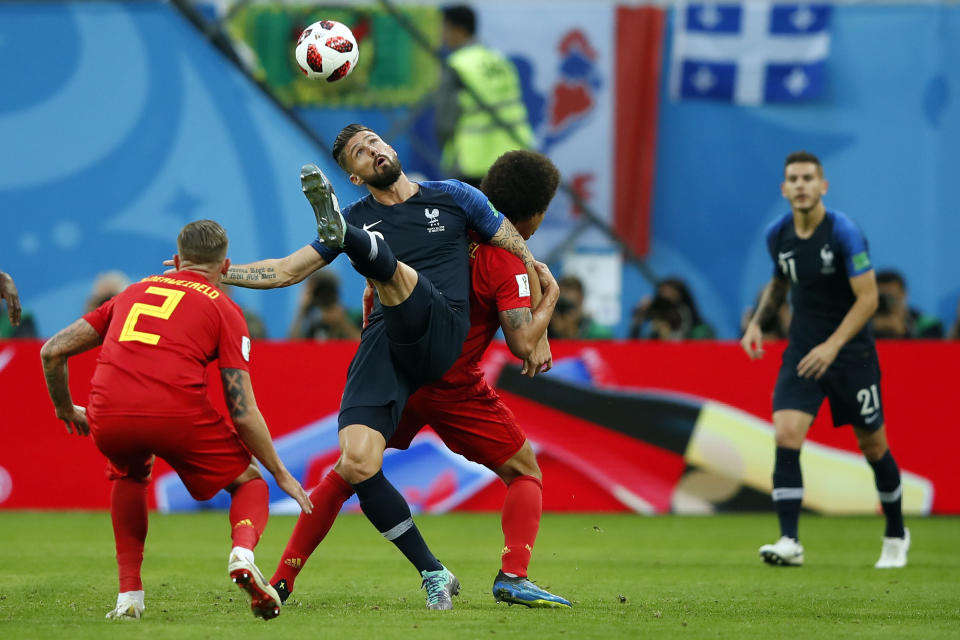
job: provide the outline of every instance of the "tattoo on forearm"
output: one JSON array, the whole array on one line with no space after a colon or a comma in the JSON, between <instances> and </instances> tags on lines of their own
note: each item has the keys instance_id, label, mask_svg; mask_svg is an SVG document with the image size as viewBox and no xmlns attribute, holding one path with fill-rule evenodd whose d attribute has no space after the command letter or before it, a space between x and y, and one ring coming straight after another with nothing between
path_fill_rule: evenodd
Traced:
<instances>
[{"instance_id":1,"label":"tattoo on forearm","mask_svg":"<svg viewBox=\"0 0 960 640\"><path fill-rule=\"evenodd\" d=\"M222 369L221 374L228 408L232 417L236 418L244 416L247 411L247 402L242 381L242 371L237 369Z\"/></svg>"},{"instance_id":2,"label":"tattoo on forearm","mask_svg":"<svg viewBox=\"0 0 960 640\"><path fill-rule=\"evenodd\" d=\"M517 329L532 322L532 314L529 308L524 307L507 310L505 313L510 329Z\"/></svg>"},{"instance_id":3,"label":"tattoo on forearm","mask_svg":"<svg viewBox=\"0 0 960 640\"><path fill-rule=\"evenodd\" d=\"M531 267L533 263L532 255L529 251L523 238L511 224L507 226L506 221L500 230L491 240L491 244L503 248L512 253L521 259L526 267Z\"/></svg>"},{"instance_id":4,"label":"tattoo on forearm","mask_svg":"<svg viewBox=\"0 0 960 640\"><path fill-rule=\"evenodd\" d=\"M775 317L786 298L787 291L787 287L775 281L769 284L766 293L761 297L761 301L755 316L758 323L762 326L771 320Z\"/></svg>"},{"instance_id":5,"label":"tattoo on forearm","mask_svg":"<svg viewBox=\"0 0 960 640\"><path fill-rule=\"evenodd\" d=\"M72 404L68 383L68 370L67 361L69 357L91 349L102 341L100 337L89 323L82 319L79 319L53 336L44 346L41 353L45 355L42 361L45 379L51 399L56 407L64 407Z\"/></svg>"},{"instance_id":6,"label":"tattoo on forearm","mask_svg":"<svg viewBox=\"0 0 960 640\"><path fill-rule=\"evenodd\" d=\"M242 266L231 266L228 270L223 280L228 283L236 283L277 280L278 276L275 268L271 266L263 267L248 267Z\"/></svg>"}]
</instances>

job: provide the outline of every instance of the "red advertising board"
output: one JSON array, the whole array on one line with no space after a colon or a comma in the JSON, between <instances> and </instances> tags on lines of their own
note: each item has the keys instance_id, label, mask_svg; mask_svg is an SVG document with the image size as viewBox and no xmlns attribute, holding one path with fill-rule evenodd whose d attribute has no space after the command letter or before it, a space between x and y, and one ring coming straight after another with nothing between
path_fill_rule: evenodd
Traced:
<instances>
[{"instance_id":1,"label":"red advertising board","mask_svg":"<svg viewBox=\"0 0 960 640\"><path fill-rule=\"evenodd\" d=\"M771 394L784 344L768 345L765 359L751 363L735 343L554 342L555 370L538 381L520 380L503 345L494 345L485 357L486 368L537 449L545 480L544 508L555 511L699 512L770 507L767 484L772 469ZM70 435L55 417L44 384L37 341L0 341L0 509L35 509L106 508L110 494L102 457L88 438ZM880 344L884 409L891 448L904 474L904 500L914 488L906 508L915 513L960 513L960 484L951 459L960 437L942 409L958 380L951 364L960 360L960 344L943 342L886 342ZM257 400L277 441L310 431L323 431L325 440L301 467L300 478L307 483L335 458L335 417L348 363L356 346L350 342L268 342L255 344L251 373ZM874 495L867 465L860 458L850 428L833 429L828 408L824 406L811 431L802 458L810 508L827 512L873 511L875 504L861 497ZM451 468L426 479L403 476L397 483L416 510L499 509L503 491L495 477L462 467L449 455ZM70 384L76 403L84 404L97 353L91 352L71 359ZM836 498L851 486L857 487L849 502ZM422 454L412 450L395 454L397 461ZM161 478L170 468L158 462L154 478Z\"/></svg>"}]
</instances>

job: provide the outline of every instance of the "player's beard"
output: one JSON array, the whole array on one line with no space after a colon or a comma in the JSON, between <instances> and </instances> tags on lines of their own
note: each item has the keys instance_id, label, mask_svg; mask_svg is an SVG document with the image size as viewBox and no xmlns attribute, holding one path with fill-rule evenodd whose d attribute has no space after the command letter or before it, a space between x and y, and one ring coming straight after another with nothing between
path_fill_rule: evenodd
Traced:
<instances>
[{"instance_id":1,"label":"player's beard","mask_svg":"<svg viewBox=\"0 0 960 640\"><path fill-rule=\"evenodd\" d=\"M807 203L803 206L798 204L793 206L797 211L805 215L811 213L819 204L821 200L821 196L807 196Z\"/></svg>"},{"instance_id":2,"label":"player's beard","mask_svg":"<svg viewBox=\"0 0 960 640\"><path fill-rule=\"evenodd\" d=\"M374 173L371 178L366 180L366 184L372 188L381 189L386 189L393 185L399 178L402 173L402 167L398 157L392 159L388 159L386 163L380 167L374 169Z\"/></svg>"}]
</instances>

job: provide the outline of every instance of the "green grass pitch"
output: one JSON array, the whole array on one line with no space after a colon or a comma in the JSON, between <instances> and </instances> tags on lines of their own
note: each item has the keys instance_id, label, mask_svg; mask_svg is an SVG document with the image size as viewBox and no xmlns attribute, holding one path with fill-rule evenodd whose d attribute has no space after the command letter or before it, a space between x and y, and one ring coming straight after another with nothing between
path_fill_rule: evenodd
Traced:
<instances>
[{"instance_id":1,"label":"green grass pitch","mask_svg":"<svg viewBox=\"0 0 960 640\"><path fill-rule=\"evenodd\" d=\"M225 513L165 516L152 513L143 571L147 608L140 622L104 620L115 599L116 580L111 527L107 513L0 513L0 638L43 638L349 638L644 638L956 638L960 632L960 518L911 519L913 546L906 570L873 570L880 548L881 518L803 517L800 524L807 565L801 568L773 568L761 563L756 549L777 536L773 514L696 517L609 515L544 515L530 576L547 588L574 601L573 610L534 610L494 603L490 590L502 542L497 514L456 514L416 518L437 556L460 577L464 588L452 612L427 612L414 569L359 515L342 516L299 578L295 592L277 620L266 622L253 618L241 594L227 579L228 525ZM257 562L268 578L293 525L291 517L273 517L257 551Z\"/></svg>"}]
</instances>

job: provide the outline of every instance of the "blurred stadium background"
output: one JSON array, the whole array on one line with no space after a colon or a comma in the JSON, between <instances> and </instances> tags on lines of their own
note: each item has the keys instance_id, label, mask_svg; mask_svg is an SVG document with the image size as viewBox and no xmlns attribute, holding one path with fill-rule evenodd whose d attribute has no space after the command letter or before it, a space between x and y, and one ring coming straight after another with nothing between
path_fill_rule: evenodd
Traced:
<instances>
[{"instance_id":1,"label":"blurred stadium background","mask_svg":"<svg viewBox=\"0 0 960 640\"><path fill-rule=\"evenodd\" d=\"M960 234L953 193L960 167L960 5L954 2L778 3L796 29L813 31L829 47L779 86L753 98L726 91L722 75L684 65L683 29L711 22L702 3L511 0L476 3L480 40L506 53L519 69L538 148L559 164L566 185L530 246L558 274L577 274L585 285L585 307L615 340L555 342L561 388L513 387L504 349L493 348L486 363L531 435L545 464L547 509L653 513L767 509L773 449L769 424L770 398L781 345L753 366L731 341L739 336L741 317L771 273L762 233L767 223L785 209L779 191L784 155L801 147L820 155L831 183L827 205L848 213L865 229L875 266L900 270L909 284L909 302L950 327L955 323L960 281L954 246ZM409 174L440 179L430 97L439 79L440 2L146 1L132 2L3 2L0 10L0 269L12 273L41 339L80 316L98 274L118 269L133 280L161 270L182 224L198 218L215 218L227 227L235 262L286 255L314 237L312 213L300 192L298 167L309 160L321 164L344 202L361 195L333 164L327 148L346 123L365 122L395 146ZM108 493L99 456L90 444L64 439L45 394L36 341L0 341L0 438L0 508L104 508ZM257 342L254 359L257 396L285 457L306 484L335 459L337 394L318 389L322 376L342 380L352 344L285 342L301 293L300 287L270 292L232 291L235 300L262 319L268 340ZM952 456L959 439L949 420L960 342L924 341L881 344L889 435L910 485L909 513L960 513ZM488 472L448 455L427 436L390 471L418 511L499 508L499 487ZM807 506L825 513L876 511L871 475L847 431L832 432L821 413L803 462L825 478L821 501ZM634 307L668 276L684 279L719 341L676 343L626 340ZM361 55L356 73L334 86L301 78L291 54L301 28L321 17L344 21L358 36ZM160 466L154 499L165 510L195 508ZM334 263L346 306L359 307L362 282L343 260ZM77 399L85 398L93 356L78 359L70 377ZM630 419L590 419L611 389ZM33 466L42 458L49 466L55 493L30 481ZM583 407L554 407L572 389L583 394ZM289 509L272 486L277 511Z\"/></svg>"}]
</instances>

